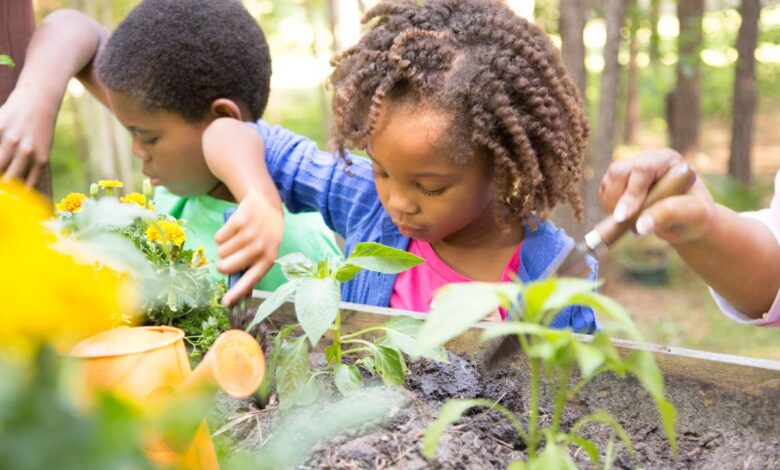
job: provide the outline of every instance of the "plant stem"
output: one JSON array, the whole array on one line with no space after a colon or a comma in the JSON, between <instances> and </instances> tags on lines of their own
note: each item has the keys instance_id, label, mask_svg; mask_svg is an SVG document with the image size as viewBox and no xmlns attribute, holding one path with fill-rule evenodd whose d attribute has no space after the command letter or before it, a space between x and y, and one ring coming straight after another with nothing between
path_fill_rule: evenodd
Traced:
<instances>
[{"instance_id":1,"label":"plant stem","mask_svg":"<svg viewBox=\"0 0 780 470\"><path fill-rule=\"evenodd\" d=\"M374 346L373 344L365 340L357 339L348 339L346 340L342 340L342 344L363 344L369 349Z\"/></svg>"},{"instance_id":2,"label":"plant stem","mask_svg":"<svg viewBox=\"0 0 780 470\"><path fill-rule=\"evenodd\" d=\"M348 339L357 337L369 332L374 331L383 331L387 329L386 327L378 326L374 327L370 327L350 334L342 336L342 339Z\"/></svg>"},{"instance_id":3,"label":"plant stem","mask_svg":"<svg viewBox=\"0 0 780 470\"><path fill-rule=\"evenodd\" d=\"M528 448L528 460L535 458L536 448L539 441L538 432L539 408L539 360L533 358L528 354L529 348L528 340L525 335L519 334L518 336L522 348L529 360L530 374L530 396L528 433L526 441Z\"/></svg>"},{"instance_id":4,"label":"plant stem","mask_svg":"<svg viewBox=\"0 0 780 470\"><path fill-rule=\"evenodd\" d=\"M342 364L342 357L343 353L341 347L342 342L340 336L340 325L341 327L340 309L336 315L333 327L333 342L335 349L335 361L337 366Z\"/></svg>"},{"instance_id":5,"label":"plant stem","mask_svg":"<svg viewBox=\"0 0 780 470\"><path fill-rule=\"evenodd\" d=\"M563 410L568 400L568 386L570 379L572 370L572 366L563 366L559 372L559 378L554 395L554 408L552 422L550 427L553 435L557 435Z\"/></svg>"},{"instance_id":6,"label":"plant stem","mask_svg":"<svg viewBox=\"0 0 780 470\"><path fill-rule=\"evenodd\" d=\"M344 356L355 353L360 352L366 351L370 351L370 348L366 347L358 347L360 348L355 348L342 351L342 356Z\"/></svg>"}]
</instances>

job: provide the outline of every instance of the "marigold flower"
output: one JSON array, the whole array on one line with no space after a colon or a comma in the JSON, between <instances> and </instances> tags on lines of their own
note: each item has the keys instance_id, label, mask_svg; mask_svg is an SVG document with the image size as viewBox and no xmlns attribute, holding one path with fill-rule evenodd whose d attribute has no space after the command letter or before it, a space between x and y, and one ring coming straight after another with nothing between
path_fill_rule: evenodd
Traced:
<instances>
[{"instance_id":1,"label":"marigold flower","mask_svg":"<svg viewBox=\"0 0 780 470\"><path fill-rule=\"evenodd\" d=\"M146 236L148 240L166 245L170 243L180 248L186 240L186 234L178 222L174 222L162 220L149 225L146 231Z\"/></svg>"},{"instance_id":2,"label":"marigold flower","mask_svg":"<svg viewBox=\"0 0 780 470\"><path fill-rule=\"evenodd\" d=\"M135 204L143 207L147 207L147 202L146 197L142 194L134 192L120 198L120 202L124 204Z\"/></svg>"},{"instance_id":3,"label":"marigold flower","mask_svg":"<svg viewBox=\"0 0 780 470\"><path fill-rule=\"evenodd\" d=\"M121 188L124 186L122 182L115 180L100 180L99 179L98 184L101 188L105 190L106 189Z\"/></svg>"},{"instance_id":4,"label":"marigold flower","mask_svg":"<svg viewBox=\"0 0 780 470\"><path fill-rule=\"evenodd\" d=\"M200 244L193 252L191 263L192 267L200 267L204 266L207 262L205 255L205 248Z\"/></svg>"},{"instance_id":5,"label":"marigold flower","mask_svg":"<svg viewBox=\"0 0 780 470\"><path fill-rule=\"evenodd\" d=\"M87 198L86 194L80 193L70 193L58 203L55 206L58 211L77 213L81 211L83 207L83 203Z\"/></svg>"}]
</instances>

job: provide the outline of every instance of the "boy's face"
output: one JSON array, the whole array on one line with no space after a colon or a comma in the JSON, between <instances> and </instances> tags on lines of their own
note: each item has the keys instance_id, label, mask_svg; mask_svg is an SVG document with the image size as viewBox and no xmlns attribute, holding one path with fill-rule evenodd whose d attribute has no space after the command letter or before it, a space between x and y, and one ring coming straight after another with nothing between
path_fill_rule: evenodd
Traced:
<instances>
[{"instance_id":1,"label":"boy's face","mask_svg":"<svg viewBox=\"0 0 780 470\"><path fill-rule=\"evenodd\" d=\"M473 158L465 164L455 163L452 150L436 143L448 140L441 138L450 126L448 117L437 111L428 109L412 110L401 108L389 109L385 107L380 112L375 130L369 138L367 150L372 160L377 191L383 206L404 235L418 240L431 242L450 241L491 230L494 226L492 180L489 164L482 158Z\"/></svg>"},{"instance_id":2,"label":"boy's face","mask_svg":"<svg viewBox=\"0 0 780 470\"><path fill-rule=\"evenodd\" d=\"M202 148L202 135L209 123L207 119L197 122L188 122L179 114L162 109L151 112L144 111L135 99L124 93L108 90L108 99L115 114L124 127L132 133L132 153L143 162L143 174L151 179L152 185L164 185L172 192L181 196L207 194L220 183L207 168Z\"/></svg>"}]
</instances>

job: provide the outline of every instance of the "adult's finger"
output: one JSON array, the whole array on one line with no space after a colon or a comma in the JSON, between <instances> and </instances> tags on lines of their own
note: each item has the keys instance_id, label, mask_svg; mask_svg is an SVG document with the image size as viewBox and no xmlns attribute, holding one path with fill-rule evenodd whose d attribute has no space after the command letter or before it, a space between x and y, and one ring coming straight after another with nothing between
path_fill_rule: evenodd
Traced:
<instances>
[{"instance_id":1,"label":"adult's finger","mask_svg":"<svg viewBox=\"0 0 780 470\"><path fill-rule=\"evenodd\" d=\"M16 178L24 180L26 178L28 171L33 159L31 153L27 148L17 147L16 152L11 162L3 176L3 181L8 181Z\"/></svg>"},{"instance_id":2,"label":"adult's finger","mask_svg":"<svg viewBox=\"0 0 780 470\"><path fill-rule=\"evenodd\" d=\"M637 222L637 231L641 234L652 233L661 238L673 243L689 241L702 235L708 226L714 207L691 195L687 194L665 198L643 212Z\"/></svg>"},{"instance_id":3,"label":"adult's finger","mask_svg":"<svg viewBox=\"0 0 780 470\"><path fill-rule=\"evenodd\" d=\"M37 163L34 163L31 167L25 179L25 185L28 187L35 187L38 183L44 170L45 166Z\"/></svg>"}]
</instances>

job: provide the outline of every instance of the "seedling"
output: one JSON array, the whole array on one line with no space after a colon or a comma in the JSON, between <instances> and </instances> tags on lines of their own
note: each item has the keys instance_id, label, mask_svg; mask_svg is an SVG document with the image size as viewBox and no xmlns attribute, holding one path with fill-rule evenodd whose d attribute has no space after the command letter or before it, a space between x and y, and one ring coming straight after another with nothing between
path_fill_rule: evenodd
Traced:
<instances>
[{"instance_id":1,"label":"seedling","mask_svg":"<svg viewBox=\"0 0 780 470\"><path fill-rule=\"evenodd\" d=\"M277 309L287 298L294 297L295 312L299 324L284 326L276 337L268 362L267 374L275 377L278 396L282 408L311 403L318 394L319 387L316 378L322 375L331 375L338 390L345 395L364 386L359 367L379 376L386 385L401 385L405 381L406 365L402 353L446 361L446 354L442 347L421 350L417 349L414 338L423 322L407 316L398 316L381 325L348 334L342 332L339 305L341 297L339 284L351 280L363 269L389 274L396 274L422 262L420 258L407 252L371 242L358 243L348 258L330 258L315 263L303 254L297 253L287 255L276 261L289 281L278 288L258 309L253 320L247 327L247 332ZM324 370L312 372L309 359L310 347L316 347L327 330L331 333L331 343L324 348L327 366ZM374 342L369 338L377 333L386 334ZM303 335L295 337L290 335L301 328Z\"/></svg>"},{"instance_id":2,"label":"seedling","mask_svg":"<svg viewBox=\"0 0 780 470\"><path fill-rule=\"evenodd\" d=\"M633 340L641 341L638 331L627 313L614 301L595 292L597 283L580 279L562 278L529 283L481 283L453 284L444 288L437 297L436 305L418 334L417 347L422 351L439 346L458 335L500 307L506 309L512 321L488 325L482 335L483 341L515 334L528 361L530 376L527 424L523 425L511 411L497 403L482 399L449 401L442 407L439 418L427 428L423 446L423 455L430 459L434 458L440 437L449 425L459 420L465 411L476 406L488 407L504 415L511 423L520 439L526 443L527 461L515 461L510 464L510 469L576 468L567 451L568 445L578 446L585 450L595 466L602 467L601 453L596 443L579 434L585 426L594 422L608 425L629 451L634 453L630 438L615 418L605 411L600 410L581 418L568 430L561 429L561 418L566 404L589 382L597 375L610 371L623 378L628 374L635 376L654 400L673 452L677 450L675 431L676 409L665 399L663 378L651 354L644 350L634 351L622 358L604 331L598 331L589 340L570 331L548 328L556 313L571 305L588 306L612 320L611 332L622 332ZM541 384L543 378L547 381L553 410L551 418L542 424L539 411ZM613 454L611 443L606 452L606 467L610 467Z\"/></svg>"}]
</instances>

